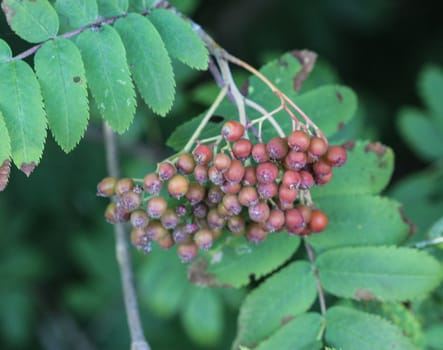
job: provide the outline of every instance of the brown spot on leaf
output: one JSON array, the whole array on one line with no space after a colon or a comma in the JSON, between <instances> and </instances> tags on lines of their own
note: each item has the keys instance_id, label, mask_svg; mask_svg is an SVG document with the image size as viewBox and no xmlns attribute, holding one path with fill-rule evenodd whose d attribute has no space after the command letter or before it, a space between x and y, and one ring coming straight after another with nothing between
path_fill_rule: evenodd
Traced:
<instances>
[{"instance_id":1,"label":"brown spot on leaf","mask_svg":"<svg viewBox=\"0 0 443 350\"><path fill-rule=\"evenodd\" d=\"M0 167L0 191L2 191L4 190L8 183L9 177L10 175L11 163L9 159L5 159Z\"/></svg>"},{"instance_id":2,"label":"brown spot on leaf","mask_svg":"<svg viewBox=\"0 0 443 350\"><path fill-rule=\"evenodd\" d=\"M309 75L314 67L317 58L317 54L311 51L307 50L296 50L291 52L291 53L300 63L302 65L302 69L295 75L293 82L294 90L296 91L300 91L303 83Z\"/></svg>"},{"instance_id":3,"label":"brown spot on leaf","mask_svg":"<svg viewBox=\"0 0 443 350\"><path fill-rule=\"evenodd\" d=\"M188 270L188 278L193 284L202 286L211 287L225 287L232 288L232 285L225 283L223 283L217 280L215 275L207 272L208 265L208 261L203 258L198 260L191 264Z\"/></svg>"},{"instance_id":4,"label":"brown spot on leaf","mask_svg":"<svg viewBox=\"0 0 443 350\"><path fill-rule=\"evenodd\" d=\"M336 94L337 98L340 103L343 101L343 97L341 93L337 91Z\"/></svg>"},{"instance_id":5,"label":"brown spot on leaf","mask_svg":"<svg viewBox=\"0 0 443 350\"><path fill-rule=\"evenodd\" d=\"M280 323L282 327L283 326L286 325L288 323L295 318L295 317L291 315L287 315L289 316L286 316L282 318Z\"/></svg>"},{"instance_id":6,"label":"brown spot on leaf","mask_svg":"<svg viewBox=\"0 0 443 350\"><path fill-rule=\"evenodd\" d=\"M7 22L9 26L12 26L12 20L15 15L15 12L13 8L9 7L6 1L2 1L1 6L2 9L5 15Z\"/></svg>"},{"instance_id":7,"label":"brown spot on leaf","mask_svg":"<svg viewBox=\"0 0 443 350\"><path fill-rule=\"evenodd\" d=\"M375 142L373 143L369 143L365 148L365 152L374 152L377 156L381 157L382 156L386 153L387 149L387 147L381 143L379 142Z\"/></svg>"},{"instance_id":8,"label":"brown spot on leaf","mask_svg":"<svg viewBox=\"0 0 443 350\"><path fill-rule=\"evenodd\" d=\"M404 214L403 207L400 207L399 210L400 215L402 219L409 227L408 237L412 237L411 236L418 231L418 229L416 225Z\"/></svg>"},{"instance_id":9,"label":"brown spot on leaf","mask_svg":"<svg viewBox=\"0 0 443 350\"><path fill-rule=\"evenodd\" d=\"M82 82L80 77L78 76L74 76L73 78L73 82L76 83L81 83Z\"/></svg>"},{"instance_id":10,"label":"brown spot on leaf","mask_svg":"<svg viewBox=\"0 0 443 350\"><path fill-rule=\"evenodd\" d=\"M348 151L352 151L355 147L355 141L353 140L349 141L348 141L341 145Z\"/></svg>"},{"instance_id":11,"label":"brown spot on leaf","mask_svg":"<svg viewBox=\"0 0 443 350\"><path fill-rule=\"evenodd\" d=\"M30 162L32 163L22 163L21 167L20 165L20 170L25 173L27 177L29 177L31 173L32 173L36 166L35 162Z\"/></svg>"},{"instance_id":12,"label":"brown spot on leaf","mask_svg":"<svg viewBox=\"0 0 443 350\"><path fill-rule=\"evenodd\" d=\"M372 292L368 290L363 288L360 288L355 291L354 298L358 301L369 301L373 300L375 301L379 301L379 300Z\"/></svg>"},{"instance_id":13,"label":"brown spot on leaf","mask_svg":"<svg viewBox=\"0 0 443 350\"><path fill-rule=\"evenodd\" d=\"M337 126L337 131L341 131L345 126L346 125L345 123L341 121Z\"/></svg>"}]
</instances>

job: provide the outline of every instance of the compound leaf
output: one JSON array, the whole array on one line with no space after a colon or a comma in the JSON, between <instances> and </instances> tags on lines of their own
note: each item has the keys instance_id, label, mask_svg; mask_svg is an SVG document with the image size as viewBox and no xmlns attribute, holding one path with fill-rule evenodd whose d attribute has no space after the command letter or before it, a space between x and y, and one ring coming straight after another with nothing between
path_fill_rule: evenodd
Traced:
<instances>
[{"instance_id":1,"label":"compound leaf","mask_svg":"<svg viewBox=\"0 0 443 350\"><path fill-rule=\"evenodd\" d=\"M45 43L35 56L35 69L41 85L49 126L56 141L65 152L71 151L77 144L83 135L88 123L88 105L86 81L84 68L80 53L78 49L71 41L62 38Z\"/></svg>"},{"instance_id":2,"label":"compound leaf","mask_svg":"<svg viewBox=\"0 0 443 350\"><path fill-rule=\"evenodd\" d=\"M400 329L393 325L385 319L364 312L341 306L335 306L328 309L326 314L327 324L325 337L328 344L339 349L348 349L371 350L375 349L386 350L396 349L409 350L417 350L410 340L401 333Z\"/></svg>"},{"instance_id":3,"label":"compound leaf","mask_svg":"<svg viewBox=\"0 0 443 350\"><path fill-rule=\"evenodd\" d=\"M142 97L154 112L164 116L170 109L174 100L175 88L175 81L171 62L161 37L150 21L146 18L137 14L129 14L128 16L117 21L115 26L122 38L128 53L128 60L135 83Z\"/></svg>"},{"instance_id":4,"label":"compound leaf","mask_svg":"<svg viewBox=\"0 0 443 350\"><path fill-rule=\"evenodd\" d=\"M321 197L315 200L317 206L328 215L329 221L326 231L319 235L315 235L308 237L308 241L317 249L328 249L341 246L385 245L397 244L403 241L407 238L410 227L403 219L400 209L400 204L393 200L383 197L364 195L336 196ZM336 205L340 202L340 206Z\"/></svg>"},{"instance_id":5,"label":"compound leaf","mask_svg":"<svg viewBox=\"0 0 443 350\"><path fill-rule=\"evenodd\" d=\"M70 26L73 28L79 28L93 23L97 20L98 14L98 8L96 0L58 0L55 5L57 12L62 16L66 17Z\"/></svg>"},{"instance_id":6,"label":"compound leaf","mask_svg":"<svg viewBox=\"0 0 443 350\"><path fill-rule=\"evenodd\" d=\"M59 20L55 10L47 0L22 1L18 0L3 0L1 6L6 17L8 24L17 35L28 42L37 43L44 41L56 36L59 28Z\"/></svg>"},{"instance_id":7,"label":"compound leaf","mask_svg":"<svg viewBox=\"0 0 443 350\"><path fill-rule=\"evenodd\" d=\"M42 98L39 85L35 75L29 65L22 61L13 61L0 64L0 92L0 109L3 113L6 126L8 130L11 141L11 150L12 160L28 177L39 162L43 151L46 134L46 121L42 102Z\"/></svg>"},{"instance_id":8,"label":"compound leaf","mask_svg":"<svg viewBox=\"0 0 443 350\"><path fill-rule=\"evenodd\" d=\"M126 53L122 42L117 32L111 26L105 25L99 31L95 30L89 29L81 33L78 37L76 42L80 49L85 66L86 74L88 85L95 100L99 111L104 118L116 132L122 133L128 129L132 122L134 117L136 106L135 93L126 59Z\"/></svg>"},{"instance_id":9,"label":"compound leaf","mask_svg":"<svg viewBox=\"0 0 443 350\"><path fill-rule=\"evenodd\" d=\"M345 247L327 251L318 257L317 262L319 273L324 289L333 295L360 300L403 301L415 298L422 298L441 282L443 274L442 268L436 260L424 252L407 248L385 247Z\"/></svg>"},{"instance_id":10,"label":"compound leaf","mask_svg":"<svg viewBox=\"0 0 443 350\"><path fill-rule=\"evenodd\" d=\"M255 347L257 344L277 331L288 322L309 309L315 300L317 295L315 278L310 264L304 261L300 261L292 264L268 278L265 282L248 294L240 310L238 325L238 333L233 346L236 350L239 345L250 347Z\"/></svg>"},{"instance_id":11,"label":"compound leaf","mask_svg":"<svg viewBox=\"0 0 443 350\"><path fill-rule=\"evenodd\" d=\"M101 16L106 17L110 17L119 15L128 11L129 0L97 0L99 12Z\"/></svg>"},{"instance_id":12,"label":"compound leaf","mask_svg":"<svg viewBox=\"0 0 443 350\"><path fill-rule=\"evenodd\" d=\"M208 52L203 42L193 29L190 24L175 14L165 9L154 10L148 17L148 18L154 25L160 34L170 55L174 57L193 68L203 70L207 69L208 65Z\"/></svg>"}]
</instances>

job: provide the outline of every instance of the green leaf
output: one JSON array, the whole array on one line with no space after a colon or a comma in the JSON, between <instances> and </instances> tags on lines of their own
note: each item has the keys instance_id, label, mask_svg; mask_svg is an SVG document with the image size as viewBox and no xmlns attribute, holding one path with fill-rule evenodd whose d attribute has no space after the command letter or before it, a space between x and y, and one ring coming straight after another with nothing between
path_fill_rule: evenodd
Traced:
<instances>
[{"instance_id":1,"label":"green leaf","mask_svg":"<svg viewBox=\"0 0 443 350\"><path fill-rule=\"evenodd\" d=\"M59 22L57 14L55 10L47 0L22 1L20 0L3 0L1 6L6 17L8 24L16 34L26 41L33 43L38 43L47 40L56 36L59 28Z\"/></svg>"},{"instance_id":2,"label":"green leaf","mask_svg":"<svg viewBox=\"0 0 443 350\"><path fill-rule=\"evenodd\" d=\"M106 17L110 17L117 16L126 12L127 12L129 3L128 0L97 0L99 12L101 16Z\"/></svg>"},{"instance_id":3,"label":"green leaf","mask_svg":"<svg viewBox=\"0 0 443 350\"><path fill-rule=\"evenodd\" d=\"M192 28L190 24L172 12L165 9L158 9L149 14L148 18L154 25L160 34L170 55L174 57L193 68L202 70L206 70L208 67L208 52L204 43Z\"/></svg>"},{"instance_id":4,"label":"green leaf","mask_svg":"<svg viewBox=\"0 0 443 350\"><path fill-rule=\"evenodd\" d=\"M422 298L440 283L443 276L441 267L435 259L424 252L407 248L385 247L346 247L327 251L318 257L317 264L321 281L325 290L333 295L361 300L403 301L415 298Z\"/></svg>"},{"instance_id":5,"label":"green leaf","mask_svg":"<svg viewBox=\"0 0 443 350\"><path fill-rule=\"evenodd\" d=\"M210 286L227 286L237 288L248 284L252 274L255 278L259 278L275 269L292 256L297 249L301 240L297 237L289 236L283 232L269 235L265 242L257 245L250 243L243 237L228 237L216 247L210 250L205 254L203 259L196 262L190 268L190 278L193 283Z\"/></svg>"},{"instance_id":6,"label":"green leaf","mask_svg":"<svg viewBox=\"0 0 443 350\"><path fill-rule=\"evenodd\" d=\"M100 112L105 119L115 131L122 133L128 129L132 122L134 117L136 106L135 93L126 59L125 49L121 40L117 33L111 26L105 25L99 31L90 29L85 31L78 36L77 40L77 44L80 48L85 67L88 84Z\"/></svg>"},{"instance_id":7,"label":"green leaf","mask_svg":"<svg viewBox=\"0 0 443 350\"><path fill-rule=\"evenodd\" d=\"M220 340L223 333L223 326L224 322L223 317L223 310L220 299L211 288L193 287L189 294L189 299L183 303L183 307L181 315L182 324L189 336L198 344L205 347L215 346Z\"/></svg>"},{"instance_id":8,"label":"green leaf","mask_svg":"<svg viewBox=\"0 0 443 350\"><path fill-rule=\"evenodd\" d=\"M440 67L432 65L428 65L423 68L420 74L419 79L419 93L431 112L431 116L434 121L439 127L440 135L440 139L443 132L443 69Z\"/></svg>"},{"instance_id":9,"label":"green leaf","mask_svg":"<svg viewBox=\"0 0 443 350\"><path fill-rule=\"evenodd\" d=\"M11 142L8 131L6 127L6 126L3 114L2 113L0 109L0 166L4 161L9 159L11 155Z\"/></svg>"},{"instance_id":10,"label":"green leaf","mask_svg":"<svg viewBox=\"0 0 443 350\"><path fill-rule=\"evenodd\" d=\"M426 349L433 350L443 350L443 345L442 341L443 337L443 324L435 324L425 331L425 332Z\"/></svg>"},{"instance_id":11,"label":"green leaf","mask_svg":"<svg viewBox=\"0 0 443 350\"><path fill-rule=\"evenodd\" d=\"M130 0L129 3L129 10L133 12L142 12L145 10L152 8L156 0Z\"/></svg>"},{"instance_id":12,"label":"green leaf","mask_svg":"<svg viewBox=\"0 0 443 350\"><path fill-rule=\"evenodd\" d=\"M175 84L173 71L171 62L162 40L159 34L153 25L143 16L136 14L129 14L128 16L117 21L115 26L122 38L128 53L128 60L135 83L142 97L154 112L163 116L171 109L173 103L175 91Z\"/></svg>"},{"instance_id":13,"label":"green leaf","mask_svg":"<svg viewBox=\"0 0 443 350\"><path fill-rule=\"evenodd\" d=\"M233 348L236 349L241 345L250 347L254 347L259 343L270 336L288 322L309 309L314 302L317 296L316 284L315 279L311 265L304 261L299 261L292 264L270 277L256 289L249 293L240 309L238 324L238 333Z\"/></svg>"},{"instance_id":14,"label":"green leaf","mask_svg":"<svg viewBox=\"0 0 443 350\"><path fill-rule=\"evenodd\" d=\"M97 20L98 14L98 8L96 0L58 0L55 5L57 12L62 16L66 17L69 24L72 28L78 28L89 25Z\"/></svg>"},{"instance_id":15,"label":"green leaf","mask_svg":"<svg viewBox=\"0 0 443 350\"><path fill-rule=\"evenodd\" d=\"M347 151L348 157L347 161L343 167L333 169L334 175L331 181L325 186L317 186L310 190L314 199L325 196L345 194L379 194L388 184L394 169L394 154L391 148L385 146L379 143L371 143L360 140L347 145L353 149Z\"/></svg>"},{"instance_id":16,"label":"green leaf","mask_svg":"<svg viewBox=\"0 0 443 350\"><path fill-rule=\"evenodd\" d=\"M12 53L11 49L8 44L4 40L0 39L0 63L4 63L10 61L12 57Z\"/></svg>"},{"instance_id":17,"label":"green leaf","mask_svg":"<svg viewBox=\"0 0 443 350\"><path fill-rule=\"evenodd\" d=\"M44 113L40 88L34 73L27 63L20 61L12 61L12 62L0 64L0 92L0 109L3 113L6 126L8 130L11 141L11 148L12 158L15 164L28 176L39 162L43 151L46 134L46 121Z\"/></svg>"},{"instance_id":18,"label":"green leaf","mask_svg":"<svg viewBox=\"0 0 443 350\"><path fill-rule=\"evenodd\" d=\"M326 231L318 235L313 235L308 238L309 243L313 245L316 249L328 249L336 247L345 246L384 245L390 245L402 242L407 238L410 228L403 218L400 208L400 204L393 200L383 197L364 195L352 196L337 196L339 195L320 198L315 200L316 205L327 214L329 221Z\"/></svg>"},{"instance_id":19,"label":"green leaf","mask_svg":"<svg viewBox=\"0 0 443 350\"><path fill-rule=\"evenodd\" d=\"M153 251L146 259L146 260L138 271L139 298L145 304L157 315L164 318L169 318L179 312L181 306L185 301L185 295L188 285L186 274L186 267L176 257L176 252L172 250L168 251Z\"/></svg>"},{"instance_id":20,"label":"green leaf","mask_svg":"<svg viewBox=\"0 0 443 350\"><path fill-rule=\"evenodd\" d=\"M88 123L88 104L86 80L84 67L79 50L71 41L63 38L46 42L35 55L35 69L41 85L49 125L56 141L65 152L71 151L78 143L85 131Z\"/></svg>"},{"instance_id":21,"label":"green leaf","mask_svg":"<svg viewBox=\"0 0 443 350\"><path fill-rule=\"evenodd\" d=\"M327 310L326 318L327 316L326 340L328 344L338 349L373 350L389 350L396 349L409 350L418 349L401 332L398 328L393 325L383 318L363 312L340 306L335 306Z\"/></svg>"},{"instance_id":22,"label":"green leaf","mask_svg":"<svg viewBox=\"0 0 443 350\"><path fill-rule=\"evenodd\" d=\"M316 313L305 313L298 316L284 325L268 338L259 344L256 350L276 350L274 349L283 350L318 350L322 348L322 344L317 339L320 333L322 324L322 318L320 314Z\"/></svg>"},{"instance_id":23,"label":"green leaf","mask_svg":"<svg viewBox=\"0 0 443 350\"><path fill-rule=\"evenodd\" d=\"M433 121L423 112L419 110L411 108L405 108L399 112L398 126L401 133L410 146L413 152L426 160L434 160L443 157L443 132L438 129Z\"/></svg>"}]
</instances>

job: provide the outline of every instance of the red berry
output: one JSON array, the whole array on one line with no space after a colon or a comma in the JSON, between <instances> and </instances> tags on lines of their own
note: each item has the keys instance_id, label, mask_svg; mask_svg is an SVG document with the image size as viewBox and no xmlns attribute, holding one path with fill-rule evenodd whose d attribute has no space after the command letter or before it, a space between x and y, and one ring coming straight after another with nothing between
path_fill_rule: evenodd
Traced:
<instances>
[{"instance_id":1,"label":"red berry","mask_svg":"<svg viewBox=\"0 0 443 350\"><path fill-rule=\"evenodd\" d=\"M195 234L193 238L195 243L200 249L207 250L212 246L213 242L213 235L211 230L203 228L203 229L198 230Z\"/></svg>"},{"instance_id":2,"label":"red berry","mask_svg":"<svg viewBox=\"0 0 443 350\"><path fill-rule=\"evenodd\" d=\"M166 181L170 179L175 174L176 170L174 166L170 163L166 162L159 164L157 174L158 172L159 179L162 181Z\"/></svg>"},{"instance_id":3,"label":"red berry","mask_svg":"<svg viewBox=\"0 0 443 350\"><path fill-rule=\"evenodd\" d=\"M177 252L182 262L185 263L192 261L197 255L198 253L198 248L196 244L194 243L189 243L185 244L179 244L177 248Z\"/></svg>"},{"instance_id":4,"label":"red berry","mask_svg":"<svg viewBox=\"0 0 443 350\"><path fill-rule=\"evenodd\" d=\"M143 186L146 192L152 195L155 195L159 193L163 184L158 174L154 173L150 173L152 174L147 174L144 178L144 182Z\"/></svg>"},{"instance_id":5,"label":"red berry","mask_svg":"<svg viewBox=\"0 0 443 350\"><path fill-rule=\"evenodd\" d=\"M300 185L300 189L310 189L314 184L314 179L312 175L308 171L302 170L300 173L300 179L301 177Z\"/></svg>"},{"instance_id":6,"label":"red berry","mask_svg":"<svg viewBox=\"0 0 443 350\"><path fill-rule=\"evenodd\" d=\"M282 230L283 227L285 223L285 217L284 212L278 209L272 209L267 220L264 225L265 230L269 232L276 232Z\"/></svg>"},{"instance_id":7,"label":"red berry","mask_svg":"<svg viewBox=\"0 0 443 350\"><path fill-rule=\"evenodd\" d=\"M243 180L243 184L247 186L253 186L257 183L256 170L253 166L250 165L245 167L245 172Z\"/></svg>"},{"instance_id":8,"label":"red berry","mask_svg":"<svg viewBox=\"0 0 443 350\"><path fill-rule=\"evenodd\" d=\"M204 165L206 165L210 163L212 159L213 155L212 149L208 146L203 144L200 144L194 149L193 154L195 160L197 164Z\"/></svg>"},{"instance_id":9,"label":"red berry","mask_svg":"<svg viewBox=\"0 0 443 350\"><path fill-rule=\"evenodd\" d=\"M292 203L297 199L298 193L297 189L292 189L289 187L284 186L286 185L280 185L280 187L278 189L278 197L282 203Z\"/></svg>"},{"instance_id":10,"label":"red berry","mask_svg":"<svg viewBox=\"0 0 443 350\"><path fill-rule=\"evenodd\" d=\"M138 208L139 208L142 203L142 199L140 195L140 194L133 192L126 192L121 195L121 196L117 202L119 206L127 212L130 212Z\"/></svg>"},{"instance_id":11,"label":"red berry","mask_svg":"<svg viewBox=\"0 0 443 350\"><path fill-rule=\"evenodd\" d=\"M245 161L250 156L252 148L252 142L247 139L241 139L237 141L232 145L232 150L233 154L237 159Z\"/></svg>"},{"instance_id":12,"label":"red berry","mask_svg":"<svg viewBox=\"0 0 443 350\"><path fill-rule=\"evenodd\" d=\"M238 215L234 216L233 216L228 219L227 224L229 231L236 235L240 235L244 233L245 229L245 220L244 216Z\"/></svg>"},{"instance_id":13,"label":"red berry","mask_svg":"<svg viewBox=\"0 0 443 350\"><path fill-rule=\"evenodd\" d=\"M135 246L139 248L141 248L145 246L149 243L150 239L147 236L146 231L144 228L133 228L131 231L130 235L131 243Z\"/></svg>"},{"instance_id":14,"label":"red berry","mask_svg":"<svg viewBox=\"0 0 443 350\"><path fill-rule=\"evenodd\" d=\"M221 202L224 195L224 194L220 187L216 186L213 186L209 188L207 195L207 201L209 205L215 205Z\"/></svg>"},{"instance_id":15,"label":"red berry","mask_svg":"<svg viewBox=\"0 0 443 350\"><path fill-rule=\"evenodd\" d=\"M277 177L278 177L279 171L278 167L273 163L269 162L267 162L258 165L256 171L256 175L258 182L263 183L270 183L276 181Z\"/></svg>"},{"instance_id":16,"label":"red berry","mask_svg":"<svg viewBox=\"0 0 443 350\"><path fill-rule=\"evenodd\" d=\"M223 126L221 132L221 134L227 141L232 142L238 141L244 134L245 129L243 125L239 122L234 120L230 120L232 121L227 121Z\"/></svg>"},{"instance_id":17,"label":"red berry","mask_svg":"<svg viewBox=\"0 0 443 350\"><path fill-rule=\"evenodd\" d=\"M268 154L271 159L283 159L286 155L288 152L289 148L287 143L285 139L278 137L274 137L276 138L271 139L266 146L266 149Z\"/></svg>"},{"instance_id":18,"label":"red berry","mask_svg":"<svg viewBox=\"0 0 443 350\"><path fill-rule=\"evenodd\" d=\"M240 191L238 195L238 199L240 204L243 206L247 207L252 206L258 204L259 200L257 191L254 187L250 186L244 186Z\"/></svg>"},{"instance_id":19,"label":"red berry","mask_svg":"<svg viewBox=\"0 0 443 350\"><path fill-rule=\"evenodd\" d=\"M316 184L321 185L323 185L331 181L333 174L332 169L331 172L327 174L323 175L317 175L315 179Z\"/></svg>"},{"instance_id":20,"label":"red berry","mask_svg":"<svg viewBox=\"0 0 443 350\"><path fill-rule=\"evenodd\" d=\"M294 130L288 137L288 144L291 149L295 151L304 152L307 150L310 144L310 137L304 131L300 130Z\"/></svg>"},{"instance_id":21,"label":"red berry","mask_svg":"<svg viewBox=\"0 0 443 350\"><path fill-rule=\"evenodd\" d=\"M269 160L269 156L266 149L266 145L263 143L258 143L253 146L251 152L253 160L258 163L263 163L268 161Z\"/></svg>"},{"instance_id":22,"label":"red berry","mask_svg":"<svg viewBox=\"0 0 443 350\"><path fill-rule=\"evenodd\" d=\"M242 208L241 204L240 204L237 196L235 195L230 195L228 194L224 196L222 201L223 205L226 209L230 215L237 215L241 212Z\"/></svg>"},{"instance_id":23,"label":"red berry","mask_svg":"<svg viewBox=\"0 0 443 350\"><path fill-rule=\"evenodd\" d=\"M316 177L320 177L328 175L331 173L332 173L332 168L325 160L321 159L318 160L318 161L313 164L313 170Z\"/></svg>"},{"instance_id":24,"label":"red berry","mask_svg":"<svg viewBox=\"0 0 443 350\"><path fill-rule=\"evenodd\" d=\"M335 167L339 167L345 164L345 163L347 159L347 153L344 147L340 146L331 146L327 151L326 155L325 156L326 161L332 166Z\"/></svg>"},{"instance_id":25,"label":"red berry","mask_svg":"<svg viewBox=\"0 0 443 350\"><path fill-rule=\"evenodd\" d=\"M297 189L299 186L301 182L301 178L300 174L296 171L292 170L288 170L284 172L281 183L285 186L291 189Z\"/></svg>"},{"instance_id":26,"label":"red berry","mask_svg":"<svg viewBox=\"0 0 443 350\"><path fill-rule=\"evenodd\" d=\"M130 219L131 225L135 228L142 228L146 227L149 223L149 218L147 214L142 210L134 210L130 215Z\"/></svg>"},{"instance_id":27,"label":"red berry","mask_svg":"<svg viewBox=\"0 0 443 350\"><path fill-rule=\"evenodd\" d=\"M222 185L224 182L224 178L222 172L218 170L217 169L215 166L212 166L208 168L208 177L211 182L216 185Z\"/></svg>"},{"instance_id":28,"label":"red berry","mask_svg":"<svg viewBox=\"0 0 443 350\"><path fill-rule=\"evenodd\" d=\"M158 240L157 239L157 244L163 249L167 249L171 248L174 244L175 243L170 233L169 233L165 235Z\"/></svg>"},{"instance_id":29,"label":"red berry","mask_svg":"<svg viewBox=\"0 0 443 350\"><path fill-rule=\"evenodd\" d=\"M224 174L224 178L228 181L232 183L239 183L241 182L243 178L245 173L245 169L241 161L237 160L238 159L233 159L230 166L226 172Z\"/></svg>"},{"instance_id":30,"label":"red berry","mask_svg":"<svg viewBox=\"0 0 443 350\"><path fill-rule=\"evenodd\" d=\"M114 195L115 193L115 188L117 183L117 179L113 177L107 177L103 179L102 179L97 186L97 196L106 197L110 197Z\"/></svg>"},{"instance_id":31,"label":"red berry","mask_svg":"<svg viewBox=\"0 0 443 350\"><path fill-rule=\"evenodd\" d=\"M192 182L189 186L188 190L185 195L186 198L192 206L202 201L205 197L205 188L200 184L196 182Z\"/></svg>"},{"instance_id":32,"label":"red berry","mask_svg":"<svg viewBox=\"0 0 443 350\"><path fill-rule=\"evenodd\" d=\"M147 207L146 211L149 217L152 218L159 218L163 215L167 208L167 204L166 200L162 197L157 196L150 199L147 203Z\"/></svg>"},{"instance_id":33,"label":"red berry","mask_svg":"<svg viewBox=\"0 0 443 350\"><path fill-rule=\"evenodd\" d=\"M298 204L296 207L296 208L301 214L303 218L303 220L306 226L310 221L312 216L312 209L307 206L303 204Z\"/></svg>"},{"instance_id":34,"label":"red berry","mask_svg":"<svg viewBox=\"0 0 443 350\"><path fill-rule=\"evenodd\" d=\"M191 242L191 238L189 234L186 229L186 224L178 224L174 229L172 233L172 237L175 243L189 243Z\"/></svg>"},{"instance_id":35,"label":"red berry","mask_svg":"<svg viewBox=\"0 0 443 350\"><path fill-rule=\"evenodd\" d=\"M310 230L314 232L322 232L326 227L328 223L328 219L326 215L323 211L319 210L312 210L311 221L310 219L309 226Z\"/></svg>"},{"instance_id":36,"label":"red berry","mask_svg":"<svg viewBox=\"0 0 443 350\"><path fill-rule=\"evenodd\" d=\"M115 185L115 194L119 196L122 195L122 194L133 190L135 186L135 184L133 180L129 178L123 178L119 180L118 180L116 184Z\"/></svg>"},{"instance_id":37,"label":"red berry","mask_svg":"<svg viewBox=\"0 0 443 350\"><path fill-rule=\"evenodd\" d=\"M323 139L319 137L312 137L311 140L308 150L309 155L314 159L318 159L319 158L325 154L327 150L327 145Z\"/></svg>"},{"instance_id":38,"label":"red berry","mask_svg":"<svg viewBox=\"0 0 443 350\"><path fill-rule=\"evenodd\" d=\"M278 186L276 182L271 182L269 183L259 183L257 187L257 192L261 198L265 199L269 199L275 196L278 192Z\"/></svg>"},{"instance_id":39,"label":"red berry","mask_svg":"<svg viewBox=\"0 0 443 350\"><path fill-rule=\"evenodd\" d=\"M208 180L208 169L206 165L199 164L194 168L194 172L193 172L195 180L201 184L205 184Z\"/></svg>"},{"instance_id":40,"label":"red berry","mask_svg":"<svg viewBox=\"0 0 443 350\"><path fill-rule=\"evenodd\" d=\"M185 174L187 175L192 173L194 169L195 165L195 161L192 155L188 153L183 153L177 158L176 165L177 169L181 174Z\"/></svg>"},{"instance_id":41,"label":"red berry","mask_svg":"<svg viewBox=\"0 0 443 350\"><path fill-rule=\"evenodd\" d=\"M117 206L115 202L110 202L112 203L109 203L105 210L105 211L104 215L107 222L113 224L117 223L119 222L118 218L117 209L118 211Z\"/></svg>"},{"instance_id":42,"label":"red berry","mask_svg":"<svg viewBox=\"0 0 443 350\"><path fill-rule=\"evenodd\" d=\"M307 161L307 157L306 154L307 153L290 150L284 160L284 163L287 169L298 170L302 169L306 165Z\"/></svg>"},{"instance_id":43,"label":"red berry","mask_svg":"<svg viewBox=\"0 0 443 350\"><path fill-rule=\"evenodd\" d=\"M185 176L178 174L176 174L168 181L167 186L168 192L172 197L176 198L180 198L185 195L185 194L188 190L189 186L189 180Z\"/></svg>"},{"instance_id":44,"label":"red berry","mask_svg":"<svg viewBox=\"0 0 443 350\"><path fill-rule=\"evenodd\" d=\"M223 153L218 153L220 154L216 154L214 158L214 165L217 170L222 173L223 173L230 167L231 163L231 159L227 154Z\"/></svg>"},{"instance_id":45,"label":"red berry","mask_svg":"<svg viewBox=\"0 0 443 350\"><path fill-rule=\"evenodd\" d=\"M199 202L192 207L193 212L192 212L195 217L201 219L202 219L206 218L207 214L209 209L208 209L207 205L202 202Z\"/></svg>"},{"instance_id":46,"label":"red berry","mask_svg":"<svg viewBox=\"0 0 443 350\"><path fill-rule=\"evenodd\" d=\"M268 204L265 202L259 202L259 203L255 205L248 208L248 213L251 220L257 222L263 222L267 220L270 214L270 210Z\"/></svg>"},{"instance_id":47,"label":"red berry","mask_svg":"<svg viewBox=\"0 0 443 350\"><path fill-rule=\"evenodd\" d=\"M266 238L267 234L266 231L261 228L259 224L255 223L252 223L247 226L246 231L246 237L250 242L254 243L258 243L262 241Z\"/></svg>"},{"instance_id":48,"label":"red berry","mask_svg":"<svg viewBox=\"0 0 443 350\"><path fill-rule=\"evenodd\" d=\"M169 208L168 207L162 215L160 219L163 226L168 229L174 229L178 224L180 220L180 218L178 214L173 209Z\"/></svg>"},{"instance_id":49,"label":"red berry","mask_svg":"<svg viewBox=\"0 0 443 350\"><path fill-rule=\"evenodd\" d=\"M152 240L157 241L169 233L169 231L158 221L151 221L145 229L148 237Z\"/></svg>"},{"instance_id":50,"label":"red berry","mask_svg":"<svg viewBox=\"0 0 443 350\"><path fill-rule=\"evenodd\" d=\"M221 190L226 194L237 194L240 190L242 186L240 183L229 182L227 181L221 186Z\"/></svg>"},{"instance_id":51,"label":"red berry","mask_svg":"<svg viewBox=\"0 0 443 350\"><path fill-rule=\"evenodd\" d=\"M300 211L296 209L287 209L285 213L285 225L288 231L292 233L295 233L297 229L303 228L304 224L304 220L302 215Z\"/></svg>"},{"instance_id":52,"label":"red berry","mask_svg":"<svg viewBox=\"0 0 443 350\"><path fill-rule=\"evenodd\" d=\"M210 209L207 215L207 222L210 228L214 230L220 230L224 227L225 223L225 219L222 218L219 214L217 210L218 209L213 208L211 209Z\"/></svg>"}]
</instances>

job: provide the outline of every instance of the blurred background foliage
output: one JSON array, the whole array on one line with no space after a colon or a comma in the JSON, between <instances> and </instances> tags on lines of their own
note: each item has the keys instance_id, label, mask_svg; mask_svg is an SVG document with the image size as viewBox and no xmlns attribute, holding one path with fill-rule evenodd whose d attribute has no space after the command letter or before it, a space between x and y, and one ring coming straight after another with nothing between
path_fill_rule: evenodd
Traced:
<instances>
[{"instance_id":1,"label":"blurred background foliage","mask_svg":"<svg viewBox=\"0 0 443 350\"><path fill-rule=\"evenodd\" d=\"M317 77L326 81L339 81L352 87L359 96L358 119L340 136L344 139L357 137L383 141L396 152L396 168L389 194L403 202L404 212L416 226L416 232L410 242L442 236L443 198L443 39L442 3L438 1L326 0L322 1L282 0L231 0L223 1L175 0L174 4L190 15L229 51L256 66L289 50L306 48L319 53ZM41 164L29 179L14 169L9 186L0 196L0 342L2 349L125 349L129 340L115 255L112 227L103 221L103 212L106 202L95 197L96 184L106 173L100 124L92 124L80 146L68 155L63 154L49 135ZM155 252L147 256L134 251L138 290L147 337L154 349L228 349L235 334L237 311L245 292L222 289L201 289L187 283L185 269L172 252ZM174 107L167 119L153 116L140 100L136 122L121 139L122 173L140 178L171 152L163 144L176 126L201 112L215 92L210 75L193 72L176 63L178 90ZM414 306L418 317L425 327L429 349L442 349L443 325L443 292L441 288L425 302ZM10 31L2 15L0 21L0 37L10 44L16 54L28 47ZM442 258L441 250L431 249L432 253ZM236 76L241 81L245 76L240 73Z\"/></svg>"}]
</instances>

